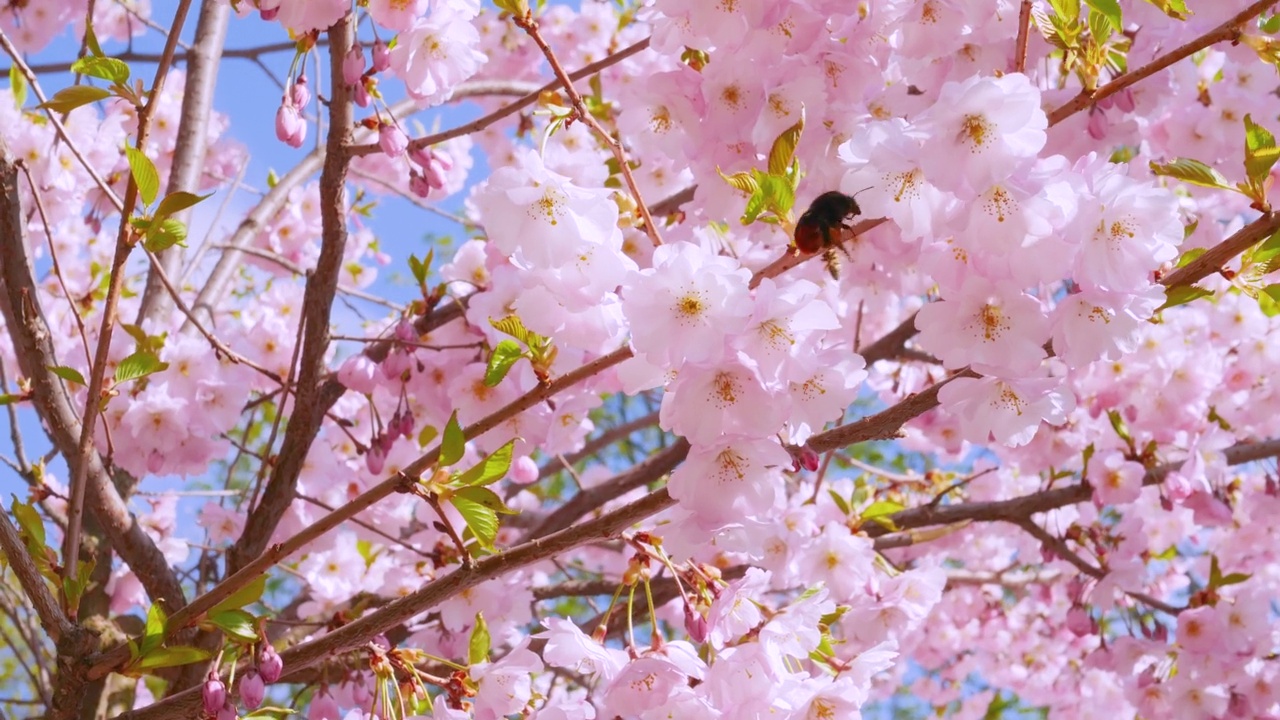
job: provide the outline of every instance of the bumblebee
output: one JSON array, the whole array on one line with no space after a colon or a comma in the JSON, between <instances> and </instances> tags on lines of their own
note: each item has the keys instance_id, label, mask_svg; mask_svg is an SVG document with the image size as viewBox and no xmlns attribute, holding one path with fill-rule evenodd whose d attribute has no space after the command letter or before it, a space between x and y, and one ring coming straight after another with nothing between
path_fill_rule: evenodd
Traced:
<instances>
[{"instance_id":1,"label":"bumblebee","mask_svg":"<svg viewBox=\"0 0 1280 720\"><path fill-rule=\"evenodd\" d=\"M839 279L839 259L835 252L836 247L847 253L842 244L841 231L852 228L844 221L851 217L859 215L861 211L854 197L835 191L829 191L818 196L801 216L795 227L794 239L795 247L801 252L812 255L821 252L826 266L833 278Z\"/></svg>"}]
</instances>

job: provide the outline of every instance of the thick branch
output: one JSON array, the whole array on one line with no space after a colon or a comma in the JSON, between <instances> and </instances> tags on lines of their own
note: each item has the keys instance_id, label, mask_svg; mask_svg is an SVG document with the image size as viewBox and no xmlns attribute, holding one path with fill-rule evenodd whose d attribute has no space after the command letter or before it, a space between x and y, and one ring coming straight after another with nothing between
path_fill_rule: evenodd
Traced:
<instances>
[{"instance_id":1,"label":"thick branch","mask_svg":"<svg viewBox=\"0 0 1280 720\"><path fill-rule=\"evenodd\" d=\"M39 304L37 287L29 272L30 264L25 237L25 223L18 192L17 171L8 145L0 134L0 306L21 372L31 380L35 405L55 447L66 457L74 457L80 430L80 424L68 393L60 380L47 369L59 365L53 347L50 331ZM102 525L113 547L136 574L150 596L171 609L184 605L182 588L164 557L132 516L113 484L97 453L89 455L87 490L89 505Z\"/></svg>"},{"instance_id":2,"label":"thick branch","mask_svg":"<svg viewBox=\"0 0 1280 720\"><path fill-rule=\"evenodd\" d=\"M353 19L348 15L329 29L331 81L327 146L320 184L322 243L316 267L306 283L301 322L303 326L303 347L299 357L298 388L293 409L280 450L260 503L250 511L243 534L228 554L228 572L232 574L261 553L296 494L296 481L308 452L322 422L324 409L319 397L320 383L329 342L331 308L336 293L348 234L345 183L350 159L344 151L351 139L354 116L349 90L343 78L342 62L354 41Z\"/></svg>"},{"instance_id":3,"label":"thick branch","mask_svg":"<svg viewBox=\"0 0 1280 720\"><path fill-rule=\"evenodd\" d=\"M74 626L66 617L20 538L18 531L5 512L0 512L0 549L15 573L20 584L35 610L42 626L50 638L56 643L63 637L74 630Z\"/></svg>"}]
</instances>

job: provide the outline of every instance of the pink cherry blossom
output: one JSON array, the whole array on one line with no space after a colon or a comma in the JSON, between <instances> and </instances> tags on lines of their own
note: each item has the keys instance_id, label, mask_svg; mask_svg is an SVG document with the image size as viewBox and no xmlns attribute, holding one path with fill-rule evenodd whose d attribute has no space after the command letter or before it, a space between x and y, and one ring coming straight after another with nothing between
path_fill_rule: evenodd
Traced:
<instances>
[{"instance_id":1,"label":"pink cherry blossom","mask_svg":"<svg viewBox=\"0 0 1280 720\"><path fill-rule=\"evenodd\" d=\"M390 52L390 70L403 80L410 95L416 99L430 103L437 103L449 98L457 84L470 77L487 57L475 49L478 38L475 28L470 22L475 13L460 9L460 3L437 4L428 17L414 20L412 26L400 34L396 46Z\"/></svg>"}]
</instances>

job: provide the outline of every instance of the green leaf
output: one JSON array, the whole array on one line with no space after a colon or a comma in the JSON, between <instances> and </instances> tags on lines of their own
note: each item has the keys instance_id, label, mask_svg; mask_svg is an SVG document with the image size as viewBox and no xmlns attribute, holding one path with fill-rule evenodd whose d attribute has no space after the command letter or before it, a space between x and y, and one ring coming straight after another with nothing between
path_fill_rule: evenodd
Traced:
<instances>
[{"instance_id":1,"label":"green leaf","mask_svg":"<svg viewBox=\"0 0 1280 720\"><path fill-rule=\"evenodd\" d=\"M1276 269L1274 261L1280 256L1280 232L1277 232L1246 253L1244 265L1249 266L1257 264L1265 266L1264 275Z\"/></svg>"},{"instance_id":2,"label":"green leaf","mask_svg":"<svg viewBox=\"0 0 1280 720\"><path fill-rule=\"evenodd\" d=\"M146 656L161 646L164 639L167 616L157 602L152 604L148 610L143 638L139 645L139 651L141 655Z\"/></svg>"},{"instance_id":3,"label":"green leaf","mask_svg":"<svg viewBox=\"0 0 1280 720\"><path fill-rule=\"evenodd\" d=\"M199 648L184 646L169 648L158 648L150 652L144 652L142 658L134 667L141 669L155 669L180 666L207 660L210 656L209 652Z\"/></svg>"},{"instance_id":4,"label":"green leaf","mask_svg":"<svg viewBox=\"0 0 1280 720\"><path fill-rule=\"evenodd\" d=\"M1275 317L1280 314L1280 284L1271 284L1261 289L1257 297L1258 304L1262 312L1268 317Z\"/></svg>"},{"instance_id":5,"label":"green leaf","mask_svg":"<svg viewBox=\"0 0 1280 720\"><path fill-rule=\"evenodd\" d=\"M210 614L218 613L240 608L258 601L264 593L267 579L266 575L260 575L248 584L236 591L226 599L220 602L209 610Z\"/></svg>"},{"instance_id":6,"label":"green leaf","mask_svg":"<svg viewBox=\"0 0 1280 720\"><path fill-rule=\"evenodd\" d=\"M12 512L18 523L19 528L25 533L30 540L42 547L46 545L45 527L41 518L32 505L21 503L14 494L12 506Z\"/></svg>"},{"instance_id":7,"label":"green leaf","mask_svg":"<svg viewBox=\"0 0 1280 720\"><path fill-rule=\"evenodd\" d=\"M85 85L66 87L58 92L53 97L37 107L47 109L60 114L66 114L77 108L109 97L112 93L107 89Z\"/></svg>"},{"instance_id":8,"label":"green leaf","mask_svg":"<svg viewBox=\"0 0 1280 720\"><path fill-rule=\"evenodd\" d=\"M1214 553L1211 557L1211 561L1209 582L1209 586L1213 588L1218 586L1221 580L1221 573L1218 559Z\"/></svg>"},{"instance_id":9,"label":"green leaf","mask_svg":"<svg viewBox=\"0 0 1280 720\"><path fill-rule=\"evenodd\" d=\"M1186 5L1185 0L1147 0L1148 3L1156 7L1170 17L1176 20L1185 21L1190 17L1191 13Z\"/></svg>"},{"instance_id":10,"label":"green leaf","mask_svg":"<svg viewBox=\"0 0 1280 720\"><path fill-rule=\"evenodd\" d=\"M92 25L91 19L87 24L85 30L84 42L86 47L93 56L98 57L104 57L105 55L101 48Z\"/></svg>"},{"instance_id":11,"label":"green leaf","mask_svg":"<svg viewBox=\"0 0 1280 720\"><path fill-rule=\"evenodd\" d=\"M487 387L496 387L504 378L514 364L523 356L523 352L518 344L510 340L501 340L494 349L489 358L483 381Z\"/></svg>"},{"instance_id":12,"label":"green leaf","mask_svg":"<svg viewBox=\"0 0 1280 720\"><path fill-rule=\"evenodd\" d=\"M162 199L155 212L157 218L169 216L191 207L208 198L214 193L199 195L184 191L178 191L168 195Z\"/></svg>"},{"instance_id":13,"label":"green leaf","mask_svg":"<svg viewBox=\"0 0 1280 720\"><path fill-rule=\"evenodd\" d=\"M18 69L17 65L10 65L9 76L10 88L14 99L15 107L20 110L24 105L27 95L27 84L25 78Z\"/></svg>"},{"instance_id":14,"label":"green leaf","mask_svg":"<svg viewBox=\"0 0 1280 720\"><path fill-rule=\"evenodd\" d=\"M521 18L525 17L529 12L529 6L527 0L494 0L494 4L501 10Z\"/></svg>"},{"instance_id":15,"label":"green leaf","mask_svg":"<svg viewBox=\"0 0 1280 720\"><path fill-rule=\"evenodd\" d=\"M462 496L465 500L477 503L499 514L514 515L519 513L504 504L500 496L488 488L477 486L467 486L453 490L454 496Z\"/></svg>"},{"instance_id":16,"label":"green leaf","mask_svg":"<svg viewBox=\"0 0 1280 720\"><path fill-rule=\"evenodd\" d=\"M532 333L525 327L519 317L515 315L510 315L498 320L490 319L490 324L499 331L511 336L527 345L531 345L537 340L538 336Z\"/></svg>"},{"instance_id":17,"label":"green leaf","mask_svg":"<svg viewBox=\"0 0 1280 720\"><path fill-rule=\"evenodd\" d=\"M1118 410L1108 410L1107 414L1111 425L1119 438L1127 443L1132 443L1132 435Z\"/></svg>"},{"instance_id":18,"label":"green leaf","mask_svg":"<svg viewBox=\"0 0 1280 720\"><path fill-rule=\"evenodd\" d=\"M91 576L97 561L91 560L86 561L82 560L78 562L78 570L75 577L63 577L63 593L66 599L66 606L73 617L77 615L81 599L91 580Z\"/></svg>"},{"instance_id":19,"label":"green leaf","mask_svg":"<svg viewBox=\"0 0 1280 720\"><path fill-rule=\"evenodd\" d=\"M902 504L891 501L881 500L873 503L862 512L861 516L864 521L872 521L882 525L891 530L897 530L896 524L892 520L891 516L905 508Z\"/></svg>"},{"instance_id":20,"label":"green leaf","mask_svg":"<svg viewBox=\"0 0 1280 720\"><path fill-rule=\"evenodd\" d=\"M428 278L433 258L434 249L430 249L427 254L425 260L419 260L416 256L411 254L409 258L409 263L412 274L415 279L420 286L425 286Z\"/></svg>"},{"instance_id":21,"label":"green leaf","mask_svg":"<svg viewBox=\"0 0 1280 720\"><path fill-rule=\"evenodd\" d=\"M130 76L129 66L125 62L115 58L92 56L81 57L71 65L70 70L75 73L105 80L113 83L122 84L126 83Z\"/></svg>"},{"instance_id":22,"label":"green leaf","mask_svg":"<svg viewBox=\"0 0 1280 720\"><path fill-rule=\"evenodd\" d=\"M1206 252L1206 248L1193 248L1183 253L1179 258L1176 264L1178 268L1184 267Z\"/></svg>"},{"instance_id":23,"label":"green leaf","mask_svg":"<svg viewBox=\"0 0 1280 720\"><path fill-rule=\"evenodd\" d=\"M22 396L14 394L0 394L0 406L4 406L16 403L22 400Z\"/></svg>"},{"instance_id":24,"label":"green leaf","mask_svg":"<svg viewBox=\"0 0 1280 720\"><path fill-rule=\"evenodd\" d=\"M1118 0L1085 0L1086 4L1094 10L1106 17L1110 24L1112 29L1118 31L1123 29L1123 25L1121 7ZM1099 38L1095 36L1095 40L1102 42L1107 38Z\"/></svg>"},{"instance_id":25,"label":"green leaf","mask_svg":"<svg viewBox=\"0 0 1280 720\"><path fill-rule=\"evenodd\" d=\"M1087 17L1090 34L1096 43L1100 45L1104 44L1112 35L1115 27L1112 23L1108 16L1095 10L1090 10Z\"/></svg>"},{"instance_id":26,"label":"green leaf","mask_svg":"<svg viewBox=\"0 0 1280 720\"><path fill-rule=\"evenodd\" d=\"M137 186L139 195L145 205L150 206L156 199L159 189L159 176L154 164L142 151L131 146L126 146L125 151L132 175Z\"/></svg>"},{"instance_id":27,"label":"green leaf","mask_svg":"<svg viewBox=\"0 0 1280 720\"><path fill-rule=\"evenodd\" d=\"M463 456L465 449L465 438L457 419L456 409L452 414L445 428L441 445L439 464L445 466L450 466L458 462Z\"/></svg>"},{"instance_id":28,"label":"green leaf","mask_svg":"<svg viewBox=\"0 0 1280 720\"><path fill-rule=\"evenodd\" d=\"M181 245L185 247L185 240L187 236L187 228L180 220L170 217L163 217L158 224L152 224L145 232L144 247L153 252L159 252L175 245Z\"/></svg>"},{"instance_id":29,"label":"green leaf","mask_svg":"<svg viewBox=\"0 0 1280 720\"><path fill-rule=\"evenodd\" d=\"M486 622L481 612L476 612L475 621L469 640L468 659L470 664L477 664L488 661L491 644L491 639Z\"/></svg>"},{"instance_id":30,"label":"green leaf","mask_svg":"<svg viewBox=\"0 0 1280 720\"><path fill-rule=\"evenodd\" d=\"M834 489L828 488L828 492L830 496L843 515L847 516L851 514L851 509L847 501Z\"/></svg>"},{"instance_id":31,"label":"green leaf","mask_svg":"<svg viewBox=\"0 0 1280 720\"><path fill-rule=\"evenodd\" d=\"M1259 18L1259 29L1266 34L1275 34L1280 31L1280 14L1276 14L1266 17Z\"/></svg>"},{"instance_id":32,"label":"green leaf","mask_svg":"<svg viewBox=\"0 0 1280 720\"><path fill-rule=\"evenodd\" d=\"M1230 573L1220 579L1218 587L1222 587L1242 583L1248 580L1252 575L1248 573Z\"/></svg>"},{"instance_id":33,"label":"green leaf","mask_svg":"<svg viewBox=\"0 0 1280 720\"><path fill-rule=\"evenodd\" d=\"M1212 296L1214 292L1195 285L1186 285L1166 289L1166 302L1155 311L1158 312L1169 308L1188 303L1202 297Z\"/></svg>"},{"instance_id":34,"label":"green leaf","mask_svg":"<svg viewBox=\"0 0 1280 720\"><path fill-rule=\"evenodd\" d=\"M717 171L723 179L732 186L745 194L754 194L758 189L758 185L752 174L747 172L740 172L730 176L726 175L717 168Z\"/></svg>"},{"instance_id":35,"label":"green leaf","mask_svg":"<svg viewBox=\"0 0 1280 720\"><path fill-rule=\"evenodd\" d=\"M241 609L234 609L216 613L210 613L207 618L208 622L236 640L245 643L253 643L259 640L254 616Z\"/></svg>"},{"instance_id":36,"label":"green leaf","mask_svg":"<svg viewBox=\"0 0 1280 720\"><path fill-rule=\"evenodd\" d=\"M1280 157L1280 152L1277 148L1274 136L1267 129L1254 123L1250 115L1246 114L1244 120L1246 135L1245 161L1246 177L1260 188L1269 174L1272 167Z\"/></svg>"},{"instance_id":37,"label":"green leaf","mask_svg":"<svg viewBox=\"0 0 1280 720\"><path fill-rule=\"evenodd\" d=\"M499 525L497 512L480 503L469 499L462 494L466 491L488 491L484 488L463 488L448 500L462 517L466 525L481 546L487 549L492 549Z\"/></svg>"},{"instance_id":38,"label":"green leaf","mask_svg":"<svg viewBox=\"0 0 1280 720\"><path fill-rule=\"evenodd\" d=\"M509 470L512 461L513 451L515 440L513 439L502 446L476 465L457 477L456 482L465 486L478 486L483 487L503 478Z\"/></svg>"},{"instance_id":39,"label":"green leaf","mask_svg":"<svg viewBox=\"0 0 1280 720\"><path fill-rule=\"evenodd\" d=\"M762 197L765 209L780 217L784 217L789 214L795 202L794 191L788 178L770 174L762 177L760 185L760 196Z\"/></svg>"},{"instance_id":40,"label":"green leaf","mask_svg":"<svg viewBox=\"0 0 1280 720\"><path fill-rule=\"evenodd\" d=\"M748 200L743 212L741 219L741 224L745 226L753 223L766 208L766 203L764 194L758 187Z\"/></svg>"},{"instance_id":41,"label":"green leaf","mask_svg":"<svg viewBox=\"0 0 1280 720\"><path fill-rule=\"evenodd\" d=\"M241 717L240 720L276 720L280 717L295 714L299 711L287 708L272 706L265 706L257 709L250 714Z\"/></svg>"},{"instance_id":42,"label":"green leaf","mask_svg":"<svg viewBox=\"0 0 1280 720\"><path fill-rule=\"evenodd\" d=\"M150 375L167 369L169 364L160 360L156 355L146 351L138 351L121 360L117 366L114 375L116 383L121 383Z\"/></svg>"},{"instance_id":43,"label":"green leaf","mask_svg":"<svg viewBox=\"0 0 1280 720\"><path fill-rule=\"evenodd\" d=\"M425 425L419 433L417 439L420 448L424 448L427 446L438 436L439 432L434 426L429 425Z\"/></svg>"},{"instance_id":44,"label":"green leaf","mask_svg":"<svg viewBox=\"0 0 1280 720\"><path fill-rule=\"evenodd\" d=\"M780 176L786 176L804 127L804 116L802 111L801 118L791 127L783 131L773 142L768 159L768 171L771 175Z\"/></svg>"},{"instance_id":45,"label":"green leaf","mask_svg":"<svg viewBox=\"0 0 1280 720\"><path fill-rule=\"evenodd\" d=\"M87 383L79 371L68 366L53 366L48 369L59 377L66 381L75 383L81 385L87 385Z\"/></svg>"},{"instance_id":46,"label":"green leaf","mask_svg":"<svg viewBox=\"0 0 1280 720\"><path fill-rule=\"evenodd\" d=\"M1201 186L1222 189L1233 189L1228 180L1213 168L1199 161L1188 158L1177 158L1167 163L1150 162L1150 168L1154 174Z\"/></svg>"}]
</instances>

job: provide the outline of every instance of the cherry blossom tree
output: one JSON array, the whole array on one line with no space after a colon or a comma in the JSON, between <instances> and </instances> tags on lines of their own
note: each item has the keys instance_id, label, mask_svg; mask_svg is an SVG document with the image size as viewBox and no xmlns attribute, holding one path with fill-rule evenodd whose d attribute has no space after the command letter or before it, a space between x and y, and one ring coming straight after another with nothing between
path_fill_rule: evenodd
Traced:
<instances>
[{"instance_id":1,"label":"cherry blossom tree","mask_svg":"<svg viewBox=\"0 0 1280 720\"><path fill-rule=\"evenodd\" d=\"M0 14L9 88L0 92L0 396L10 433L2 459L15 489L0 516L0 717L265 719L296 712L313 720L954 717L1280 718L1278 476L1280 441L1280 218L1269 203L1280 121L1280 19L1273 2L1170 0L582 0L580 6L525 0L227 0L12 2ZM259 179L212 91L243 58L276 77L280 93L239 107L235 121L270 128L297 164ZM458 222L456 245L378 236L378 212L397 204ZM384 298L393 272L412 279L410 302ZM279 41L249 48L229 40L250 27ZM138 36L159 38L160 54L135 50ZM448 197L466 197L462 216L440 210Z\"/></svg>"}]
</instances>

